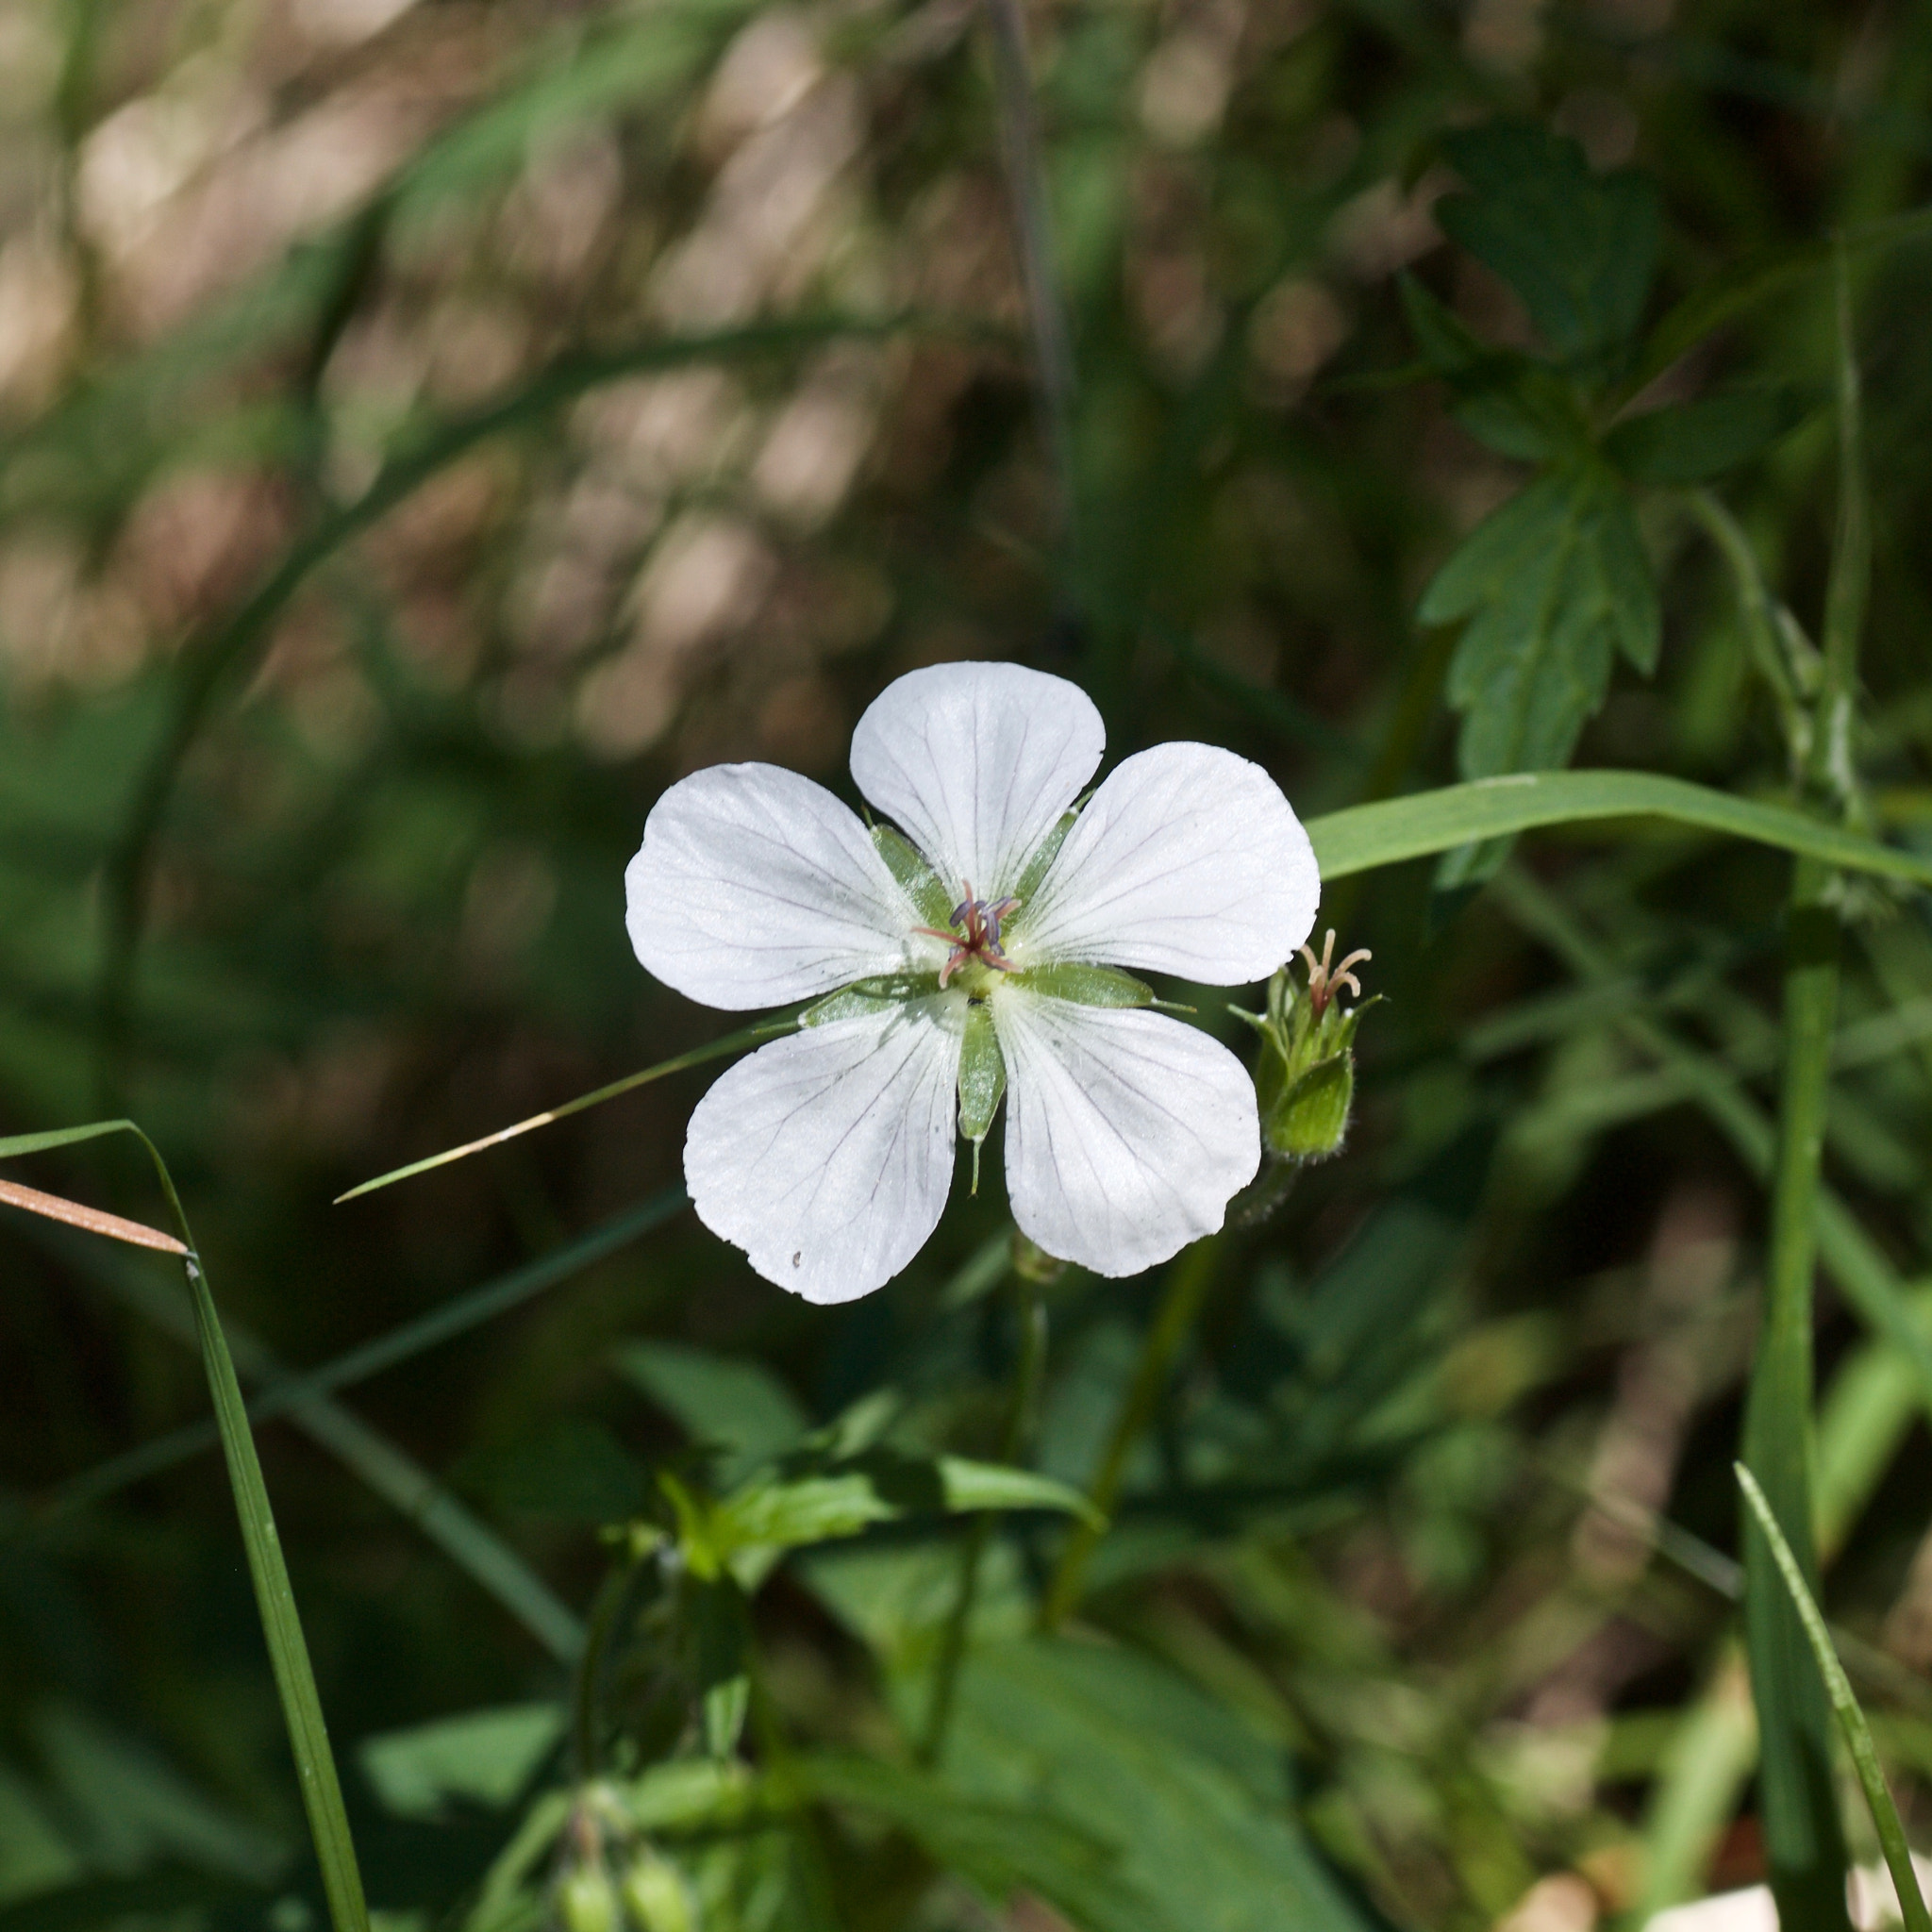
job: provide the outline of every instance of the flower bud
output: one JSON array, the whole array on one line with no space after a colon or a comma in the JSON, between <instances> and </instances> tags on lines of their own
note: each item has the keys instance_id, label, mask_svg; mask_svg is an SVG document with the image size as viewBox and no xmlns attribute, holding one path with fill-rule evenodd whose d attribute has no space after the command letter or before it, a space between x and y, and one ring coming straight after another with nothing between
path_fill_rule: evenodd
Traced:
<instances>
[{"instance_id":1,"label":"flower bud","mask_svg":"<svg viewBox=\"0 0 1932 1932\"><path fill-rule=\"evenodd\" d=\"M623 1932L623 1912L617 1887L600 1858L595 1862L574 1865L563 1876L558 1889L558 1910L565 1932Z\"/></svg>"},{"instance_id":2,"label":"flower bud","mask_svg":"<svg viewBox=\"0 0 1932 1932\"><path fill-rule=\"evenodd\" d=\"M1372 956L1360 950L1331 965L1335 934L1329 931L1320 960L1306 945L1302 950L1308 971L1307 987L1298 987L1286 965L1275 974L1269 987L1267 1017L1242 1014L1263 1037L1256 1074L1257 1096L1264 1145L1272 1158L1299 1164L1328 1158L1343 1145L1351 1117L1355 1085L1352 1041L1360 1018L1375 999L1344 1009L1335 995L1344 984L1359 995L1360 988L1350 968Z\"/></svg>"},{"instance_id":3,"label":"flower bud","mask_svg":"<svg viewBox=\"0 0 1932 1932\"><path fill-rule=\"evenodd\" d=\"M1050 1286L1065 1273L1067 1264L1059 1258L1049 1254L1027 1237L1016 1230L1012 1238L1011 1263L1014 1272L1026 1281L1039 1286Z\"/></svg>"},{"instance_id":4,"label":"flower bud","mask_svg":"<svg viewBox=\"0 0 1932 1932\"><path fill-rule=\"evenodd\" d=\"M675 1865L647 1848L628 1866L622 1883L623 1898L637 1932L697 1932L698 1917L689 1887Z\"/></svg>"}]
</instances>

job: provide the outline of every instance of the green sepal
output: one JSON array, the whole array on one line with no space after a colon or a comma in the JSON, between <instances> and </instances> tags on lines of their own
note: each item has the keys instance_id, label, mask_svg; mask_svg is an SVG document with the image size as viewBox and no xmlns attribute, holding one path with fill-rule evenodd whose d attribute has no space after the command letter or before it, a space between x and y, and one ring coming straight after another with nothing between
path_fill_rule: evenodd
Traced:
<instances>
[{"instance_id":1,"label":"green sepal","mask_svg":"<svg viewBox=\"0 0 1932 1932\"><path fill-rule=\"evenodd\" d=\"M1078 805L1061 815L1041 845L1028 859L1019 878L1011 888L1010 895L1020 900L1023 908L1039 888L1078 816Z\"/></svg>"},{"instance_id":2,"label":"green sepal","mask_svg":"<svg viewBox=\"0 0 1932 1932\"><path fill-rule=\"evenodd\" d=\"M1142 1008L1157 1004L1152 990L1134 976L1113 968L1075 963L1057 963L1015 972L1009 976L1012 984L1025 991L1086 1006L1111 1008Z\"/></svg>"},{"instance_id":3,"label":"green sepal","mask_svg":"<svg viewBox=\"0 0 1932 1932\"><path fill-rule=\"evenodd\" d=\"M885 975L854 983L808 1007L798 1019L800 1028L808 1028L837 1021L871 1015L911 1001L936 996L940 990L937 973Z\"/></svg>"},{"instance_id":4,"label":"green sepal","mask_svg":"<svg viewBox=\"0 0 1932 1932\"><path fill-rule=\"evenodd\" d=\"M1004 1059L991 1016L986 1006L974 1003L967 1009L958 1072L959 1132L974 1145L973 1191L976 1193L980 1150L1007 1087Z\"/></svg>"},{"instance_id":5,"label":"green sepal","mask_svg":"<svg viewBox=\"0 0 1932 1932\"><path fill-rule=\"evenodd\" d=\"M1273 1157L1300 1163L1323 1159L1340 1151L1347 1134L1354 1096L1353 1041L1362 1015L1381 999L1376 994L1347 1009L1332 999L1319 1016L1285 967L1271 980L1266 1018L1232 1007L1228 1008L1262 1034L1263 1043L1254 1078L1264 1143Z\"/></svg>"},{"instance_id":6,"label":"green sepal","mask_svg":"<svg viewBox=\"0 0 1932 1932\"><path fill-rule=\"evenodd\" d=\"M897 883L907 891L924 923L941 929L948 928L956 898L920 851L894 827L875 823L870 826L872 841Z\"/></svg>"}]
</instances>

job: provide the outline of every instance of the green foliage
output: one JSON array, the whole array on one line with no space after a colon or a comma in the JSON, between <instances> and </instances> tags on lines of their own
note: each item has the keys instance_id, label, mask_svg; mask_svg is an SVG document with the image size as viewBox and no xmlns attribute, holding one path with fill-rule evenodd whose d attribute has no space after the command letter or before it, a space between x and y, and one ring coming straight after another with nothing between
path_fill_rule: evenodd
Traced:
<instances>
[{"instance_id":1,"label":"green foliage","mask_svg":"<svg viewBox=\"0 0 1932 1932\"><path fill-rule=\"evenodd\" d=\"M1926 428L1924 19L1682 7L1663 22L1406 8L1065 11L1029 22L1030 95L1009 11L809 14L729 1L550 9L27 8L8 29L0 128L18 164L0 221L0 1101L10 1401L0 1417L0 1932L163 1922L182 1932L357 1923L358 1868L386 1932L947 1932L1054 1919L1084 1932L1625 1924L1766 1867L1808 1927L1839 1910L1835 1713L1889 1858L1924 1812L1923 1418L1931 1411L1932 987ZM1014 1239L1001 1188L998 1046L978 1024L962 1061L961 1124L986 1159L904 1276L858 1307L808 1308L758 1281L684 1208L683 1124L720 1063L789 1031L934 991L932 978L871 983L758 1024L716 1019L641 976L624 941L622 875L652 801L689 769L775 758L844 795L850 724L893 675L957 657L1014 657L1081 681L1108 721L1108 764L1173 738L1224 743L1278 777L1311 832L1329 924L1375 953L1375 1021L1238 1025L1222 992L1061 964L1026 981L1093 1005L1182 1007L1256 1071L1272 1126L1299 1094L1331 1159L1275 1164L1222 1231L1141 1282L1098 1281ZM182 1282L126 1136L54 1127L105 1113L149 1125L223 1286ZM1779 1007L1777 958L1815 914L1842 932L1834 997ZM958 894L884 824L874 845L935 926ZM1741 1436L1771 1506L1740 1522L1726 1470ZM1072 813L1014 891L1037 894Z\"/></svg>"},{"instance_id":2,"label":"green foliage","mask_svg":"<svg viewBox=\"0 0 1932 1932\"><path fill-rule=\"evenodd\" d=\"M1558 360L1588 375L1614 370L1641 325L1660 243L1658 202L1654 183L1634 170L1594 175L1578 144L1538 126L1502 122L1449 137L1442 144L1446 157L1473 192L1444 199L1436 213L1445 231L1518 292L1541 336Z\"/></svg>"}]
</instances>

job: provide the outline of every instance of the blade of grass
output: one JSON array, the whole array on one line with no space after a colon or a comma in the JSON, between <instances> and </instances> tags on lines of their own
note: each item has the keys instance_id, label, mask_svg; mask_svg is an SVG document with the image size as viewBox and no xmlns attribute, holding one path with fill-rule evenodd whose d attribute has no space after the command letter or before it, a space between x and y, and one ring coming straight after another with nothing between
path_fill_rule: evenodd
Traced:
<instances>
[{"instance_id":1,"label":"blade of grass","mask_svg":"<svg viewBox=\"0 0 1932 1932\"><path fill-rule=\"evenodd\" d=\"M112 1120L53 1135L26 1135L0 1141L0 1158L122 1132L132 1133L147 1150L185 1251L184 1265L193 1303L196 1327L254 1589L335 1932L370 1932L359 1870L311 1664L236 1373L189 1222L165 1161L143 1131L129 1120Z\"/></svg>"},{"instance_id":2,"label":"blade of grass","mask_svg":"<svg viewBox=\"0 0 1932 1932\"><path fill-rule=\"evenodd\" d=\"M1514 774L1346 808L1313 820L1307 825L1325 881L1480 841L1558 824L1610 819L1653 817L1785 849L1833 866L1932 887L1932 858L1884 844L1783 806L1757 802L1659 774L1624 771L1571 771Z\"/></svg>"},{"instance_id":3,"label":"blade of grass","mask_svg":"<svg viewBox=\"0 0 1932 1932\"><path fill-rule=\"evenodd\" d=\"M1734 1466L1751 1515L1768 1547L1816 1665L1817 1678L1843 1734L1894 1884L1907 1932L1932 1932L1932 1918L1920 1890L1900 1819L1878 1761L1871 1732L1834 1649L1802 1567L1761 1486L1749 1468L1740 1462Z\"/></svg>"},{"instance_id":4,"label":"blade of grass","mask_svg":"<svg viewBox=\"0 0 1932 1932\"><path fill-rule=\"evenodd\" d=\"M348 1352L318 1370L272 1384L249 1406L250 1421L258 1426L308 1402L370 1377L477 1326L623 1248L681 1210L688 1199L682 1187L667 1190L576 1241ZM214 1446L220 1436L212 1423L173 1430L70 1480L42 1504L41 1520L89 1505ZM15 1143L0 1143L0 1158Z\"/></svg>"},{"instance_id":5,"label":"blade of grass","mask_svg":"<svg viewBox=\"0 0 1932 1932\"><path fill-rule=\"evenodd\" d=\"M796 1020L761 1023L634 1074L484 1137L398 1168L355 1187L336 1198L339 1205L492 1147L618 1097L661 1078L796 1030Z\"/></svg>"},{"instance_id":6,"label":"blade of grass","mask_svg":"<svg viewBox=\"0 0 1932 1932\"><path fill-rule=\"evenodd\" d=\"M291 1407L289 1420L411 1523L508 1611L560 1662L573 1662L582 1647L583 1632L579 1621L508 1545L389 1438L327 1396L314 1396ZM192 1348L199 1345L192 1311L148 1268L70 1237L49 1234L47 1246L169 1336ZM288 1378L267 1344L231 1323L226 1330L230 1350L244 1383ZM57 1493L59 1501L73 1507L71 1484ZM43 1524L51 1512L43 1507L33 1519Z\"/></svg>"},{"instance_id":7,"label":"blade of grass","mask_svg":"<svg viewBox=\"0 0 1932 1932\"><path fill-rule=\"evenodd\" d=\"M1807 1583L1817 1576L1813 1522L1813 1303L1817 1210L1831 1034L1838 998L1839 928L1836 913L1822 901L1823 871L1801 861L1790 916L1785 989L1785 1058L1773 1186L1764 1313L1748 1390L1742 1436L1743 1458L1760 1472L1779 1520L1790 1525L1793 1557ZM1822 1685L1804 1663L1805 1634L1778 1575L1772 1550L1748 1515L1744 1528L1746 1647L1760 1731L1760 1796L1772 1887L1784 1924L1824 1927L1843 1925L1846 1861L1831 1774L1830 1713Z\"/></svg>"},{"instance_id":8,"label":"blade of grass","mask_svg":"<svg viewBox=\"0 0 1932 1932\"><path fill-rule=\"evenodd\" d=\"M108 1239L166 1253L186 1255L185 1245L162 1231L67 1199L12 1182L0 1180L0 1203Z\"/></svg>"}]
</instances>

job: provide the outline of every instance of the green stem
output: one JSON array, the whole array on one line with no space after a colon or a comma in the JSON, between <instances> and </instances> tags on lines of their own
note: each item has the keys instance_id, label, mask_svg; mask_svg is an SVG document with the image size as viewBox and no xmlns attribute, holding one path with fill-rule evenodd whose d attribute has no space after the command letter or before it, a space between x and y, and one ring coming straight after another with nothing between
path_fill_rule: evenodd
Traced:
<instances>
[{"instance_id":1,"label":"green stem","mask_svg":"<svg viewBox=\"0 0 1932 1932\"><path fill-rule=\"evenodd\" d=\"M1111 1520L1130 1453L1155 1414L1166 1388L1174 1359L1196 1318L1212 1279L1219 1253L1219 1241L1210 1237L1188 1249L1171 1269L1163 1300L1144 1343L1136 1371L1088 1493L1098 1517ZM1104 1530L1084 1521L1073 1528L1049 1588L1040 1620L1043 1630L1056 1630L1078 1604L1092 1554Z\"/></svg>"},{"instance_id":2,"label":"green stem","mask_svg":"<svg viewBox=\"0 0 1932 1932\"><path fill-rule=\"evenodd\" d=\"M962 1550L958 1586L936 1659L925 1732L918 1754L922 1764L938 1761L949 1728L983 1562L999 1513L988 1510L976 1515ZM1044 1370L1048 1324L1038 1284L1017 1270L1013 1274L1020 1324L1019 1347L999 1458L1004 1465L1014 1465L1022 1454Z\"/></svg>"},{"instance_id":3,"label":"green stem","mask_svg":"<svg viewBox=\"0 0 1932 1932\"><path fill-rule=\"evenodd\" d=\"M1764 1316L1748 1392L1743 1432L1743 1460L1756 1472L1778 1521L1785 1525L1801 1573L1815 1592L1817 1573L1813 1520L1813 1300L1821 1155L1839 973L1839 925L1823 895L1827 874L1811 861L1796 867L1790 915L1785 979L1785 1058L1774 1167ZM1761 1805L1773 1888L1783 1924L1821 1928L1843 1927L1845 1857L1831 1772L1831 1713L1823 1684L1809 1666L1807 1639L1757 1517L1747 1510L1744 1519L1746 1644L1761 1732Z\"/></svg>"},{"instance_id":4,"label":"green stem","mask_svg":"<svg viewBox=\"0 0 1932 1932\"><path fill-rule=\"evenodd\" d=\"M1841 242L1835 249L1835 291L1838 331L1837 389L1839 448L1839 506L1824 622L1821 678L1813 755L1815 780L1854 825L1864 817L1852 743L1857 654L1867 607L1872 558L1872 536L1863 457L1861 385L1851 304L1847 251Z\"/></svg>"}]
</instances>

